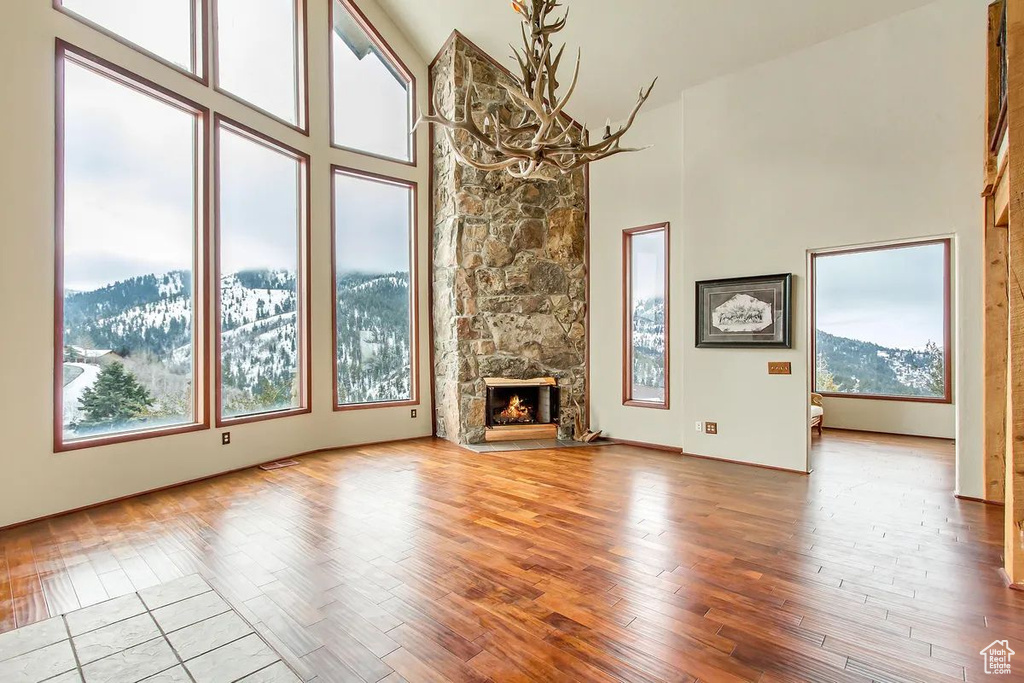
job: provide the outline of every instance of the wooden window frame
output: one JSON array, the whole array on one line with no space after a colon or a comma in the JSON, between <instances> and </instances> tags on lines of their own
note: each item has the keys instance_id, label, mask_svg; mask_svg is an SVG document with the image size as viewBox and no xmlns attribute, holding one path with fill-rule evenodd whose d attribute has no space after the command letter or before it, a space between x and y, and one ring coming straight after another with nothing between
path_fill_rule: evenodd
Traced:
<instances>
[{"instance_id":1,"label":"wooden window frame","mask_svg":"<svg viewBox=\"0 0 1024 683\"><path fill-rule=\"evenodd\" d=\"M670 222L665 222L624 230L622 241L623 273L623 311L622 402L624 406L662 410L670 410L670 342L671 338L670 329L670 253L671 239ZM632 394L633 386L633 376L632 265L632 240L634 236L660 233L664 235L665 262L664 283L665 313L665 347L664 358L665 392L663 401L645 401L634 399Z\"/></svg>"},{"instance_id":2,"label":"wooden window frame","mask_svg":"<svg viewBox=\"0 0 1024 683\"><path fill-rule=\"evenodd\" d=\"M419 219L418 202L418 182L338 165L331 165L331 249L332 317L332 404L335 412L341 412L400 407L415 407L420 405L420 345L418 245ZM411 398L407 400L348 404L338 404L338 391L337 314L338 308L337 285L337 204L336 183L339 175L408 189L410 197L409 271L410 283L409 291L410 311L410 348Z\"/></svg>"},{"instance_id":3,"label":"wooden window frame","mask_svg":"<svg viewBox=\"0 0 1024 683\"><path fill-rule=\"evenodd\" d=\"M58 38L55 51L55 254L53 399L54 419L53 445L55 454L210 429L210 413L207 392L209 385L209 336L207 327L210 313L210 303L207 288L209 272L209 228L208 219L210 204L208 173L210 161L210 112L207 108L138 75ZM196 209L193 232L193 285L192 308L193 365L193 422L181 425L134 430L92 438L65 440L63 428L64 274L65 97L65 65L68 60L135 91L163 102L195 117L196 127L194 162L195 189L194 202Z\"/></svg>"},{"instance_id":4,"label":"wooden window frame","mask_svg":"<svg viewBox=\"0 0 1024 683\"><path fill-rule=\"evenodd\" d=\"M810 316L811 320L811 391L828 398L885 401L948 405L953 404L952 341L952 298L951 279L952 257L952 238L925 239L864 247L816 252L811 254ZM897 396L881 394L858 394L835 392L822 392L817 390L817 262L819 258L824 258L870 252L904 249L943 244L944 249L943 300L943 330L944 382L945 394L941 397L927 397Z\"/></svg>"},{"instance_id":5,"label":"wooden window frame","mask_svg":"<svg viewBox=\"0 0 1024 683\"><path fill-rule=\"evenodd\" d=\"M214 253L212 263L214 275L214 348L215 414L217 428L267 421L312 413L311 374L312 345L311 322L312 305L311 260L310 254L311 234L310 208L311 204L310 173L311 159L310 155L232 119L216 113L213 124L214 164ZM298 335L297 344L299 383L299 406L290 408L226 418L223 413L221 270L221 201L222 174L220 139L222 129L226 130L274 152L298 162L299 168L298 188L299 208L297 238L296 310Z\"/></svg>"},{"instance_id":6,"label":"wooden window frame","mask_svg":"<svg viewBox=\"0 0 1024 683\"><path fill-rule=\"evenodd\" d=\"M64 6L64 0L53 0L52 4L54 9L125 46L187 77L204 85L209 85L210 56L207 37L209 21L203 0L190 0L192 33L191 40L192 46L191 69L185 68L159 55L112 30ZM201 69L199 62L201 57Z\"/></svg>"},{"instance_id":7,"label":"wooden window frame","mask_svg":"<svg viewBox=\"0 0 1024 683\"><path fill-rule=\"evenodd\" d=\"M219 64L219 30L218 21L219 5L218 0L210 0L210 14L212 50L210 65L212 76L211 83L214 91L309 138L309 62L307 33L308 21L308 11L307 0L293 0L295 11L295 29L294 36L295 76L296 90L295 95L297 123L292 123L269 111L222 87L220 83Z\"/></svg>"},{"instance_id":8,"label":"wooden window frame","mask_svg":"<svg viewBox=\"0 0 1024 683\"><path fill-rule=\"evenodd\" d=\"M372 158L414 167L418 165L418 131L414 129L417 94L417 84L416 77L381 34L373 25L353 0L327 0L330 4L329 17L328 63L329 81L328 91L330 126L330 145L334 149ZM409 159L403 159L336 144L335 139L335 89L334 66L334 21L336 4L340 4L355 20L378 49L407 82L409 89L408 101L409 145Z\"/></svg>"}]
</instances>

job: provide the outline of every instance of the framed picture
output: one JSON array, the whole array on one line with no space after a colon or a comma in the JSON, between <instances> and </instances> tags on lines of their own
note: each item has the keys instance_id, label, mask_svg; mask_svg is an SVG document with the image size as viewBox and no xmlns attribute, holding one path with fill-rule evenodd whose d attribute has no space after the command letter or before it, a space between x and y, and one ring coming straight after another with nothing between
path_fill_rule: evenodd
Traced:
<instances>
[{"instance_id":1,"label":"framed picture","mask_svg":"<svg viewBox=\"0 0 1024 683\"><path fill-rule=\"evenodd\" d=\"M769 276L738 278L696 282L697 313L696 344L697 348L792 348L791 319L792 274L782 274Z\"/></svg>"}]
</instances>

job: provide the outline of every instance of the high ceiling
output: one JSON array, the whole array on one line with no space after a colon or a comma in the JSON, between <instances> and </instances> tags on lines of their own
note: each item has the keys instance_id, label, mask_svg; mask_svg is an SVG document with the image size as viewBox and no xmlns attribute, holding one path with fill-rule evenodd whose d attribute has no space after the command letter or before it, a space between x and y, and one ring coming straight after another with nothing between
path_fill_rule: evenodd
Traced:
<instances>
[{"instance_id":1,"label":"high ceiling","mask_svg":"<svg viewBox=\"0 0 1024 683\"><path fill-rule=\"evenodd\" d=\"M570 51L582 47L583 65L580 84L569 113L596 126L606 118L622 119L628 112L640 87L659 75L660 79L648 108L675 100L683 89L714 78L786 54L926 4L932 0L562 0L571 10L568 26L561 34L568 46L562 81L567 82L571 73ZM508 43L520 43L518 19L507 0L377 0L425 57L431 59L455 27L502 63L514 67Z\"/></svg>"}]
</instances>

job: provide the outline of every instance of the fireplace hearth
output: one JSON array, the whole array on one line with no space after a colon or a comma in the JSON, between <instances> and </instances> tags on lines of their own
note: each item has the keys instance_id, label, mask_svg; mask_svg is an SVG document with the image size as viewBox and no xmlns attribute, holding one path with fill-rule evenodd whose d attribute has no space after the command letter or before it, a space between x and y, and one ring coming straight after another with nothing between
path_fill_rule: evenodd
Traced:
<instances>
[{"instance_id":1,"label":"fireplace hearth","mask_svg":"<svg viewBox=\"0 0 1024 683\"><path fill-rule=\"evenodd\" d=\"M489 378L484 380L487 388L485 441L498 441L557 438L557 427L559 420L559 388L554 378L540 378L529 380L520 380L501 378Z\"/></svg>"}]
</instances>

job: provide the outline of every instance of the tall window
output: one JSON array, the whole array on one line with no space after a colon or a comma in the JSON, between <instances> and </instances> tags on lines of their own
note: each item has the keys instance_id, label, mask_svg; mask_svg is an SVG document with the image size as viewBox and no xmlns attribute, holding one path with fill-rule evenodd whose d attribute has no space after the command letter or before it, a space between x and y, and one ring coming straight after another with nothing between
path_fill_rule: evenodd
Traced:
<instances>
[{"instance_id":1,"label":"tall window","mask_svg":"<svg viewBox=\"0 0 1024 683\"><path fill-rule=\"evenodd\" d=\"M214 0L216 27L215 55L214 64L216 85L223 91L296 128L305 129L305 78L304 15L305 3L301 0Z\"/></svg>"},{"instance_id":2,"label":"tall window","mask_svg":"<svg viewBox=\"0 0 1024 683\"><path fill-rule=\"evenodd\" d=\"M950 369L950 241L940 240L885 247L816 254L813 259L815 354L814 384L816 391L828 395L942 402L951 402Z\"/></svg>"},{"instance_id":3,"label":"tall window","mask_svg":"<svg viewBox=\"0 0 1024 683\"><path fill-rule=\"evenodd\" d=\"M305 246L308 156L224 119L217 119L217 243L219 326L218 349L219 389L219 422L279 415L283 411L308 411L309 404L305 376L307 330Z\"/></svg>"},{"instance_id":4,"label":"tall window","mask_svg":"<svg viewBox=\"0 0 1024 683\"><path fill-rule=\"evenodd\" d=\"M409 71L373 30L350 0L332 0L332 26L331 47L332 69L332 141L335 146L402 161L411 161L413 153L411 119L414 79Z\"/></svg>"},{"instance_id":5,"label":"tall window","mask_svg":"<svg viewBox=\"0 0 1024 683\"><path fill-rule=\"evenodd\" d=\"M202 419L197 408L198 364L196 357L197 300L195 290L201 228L204 109L60 43L58 47L58 150L58 304L60 325L56 384L61 409L57 448L72 448L80 442L151 434L193 426Z\"/></svg>"},{"instance_id":6,"label":"tall window","mask_svg":"<svg viewBox=\"0 0 1024 683\"><path fill-rule=\"evenodd\" d=\"M658 224L624 231L623 240L624 284L623 402L627 405L665 409L669 408L669 338L668 317L669 295L668 281L669 247L669 224Z\"/></svg>"},{"instance_id":7,"label":"tall window","mask_svg":"<svg viewBox=\"0 0 1024 683\"><path fill-rule=\"evenodd\" d=\"M416 197L415 183L334 167L334 226L336 407L343 408L413 403L417 400L414 377L413 351L415 335L412 256L415 242L414 210Z\"/></svg>"},{"instance_id":8,"label":"tall window","mask_svg":"<svg viewBox=\"0 0 1024 683\"><path fill-rule=\"evenodd\" d=\"M341 155L339 144L378 157L373 164L401 168L413 161L409 117L415 84L410 73L350 0L328 0L316 18L334 26L330 48L326 25L318 28L323 58L334 62L331 105L332 136L319 138L308 135L306 0L52 0L54 25L95 44L100 57L56 39L54 426L54 451L81 449L139 439L306 414L312 411L311 159ZM333 406L339 410L416 404L415 213L416 183L331 166L333 305L336 344ZM134 49L145 79L119 64L128 50ZM242 124L227 115L249 107Z\"/></svg>"},{"instance_id":9,"label":"tall window","mask_svg":"<svg viewBox=\"0 0 1024 683\"><path fill-rule=\"evenodd\" d=\"M57 6L72 15L147 52L153 56L195 76L200 77L204 74L203 54L200 41L202 4L199 0L154 0L143 2L139 0L57 0Z\"/></svg>"}]
</instances>

